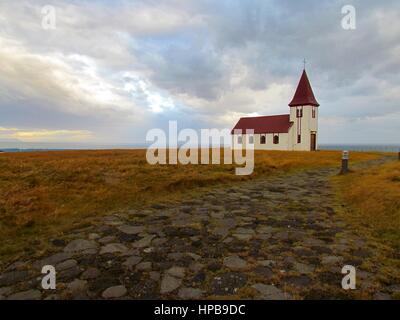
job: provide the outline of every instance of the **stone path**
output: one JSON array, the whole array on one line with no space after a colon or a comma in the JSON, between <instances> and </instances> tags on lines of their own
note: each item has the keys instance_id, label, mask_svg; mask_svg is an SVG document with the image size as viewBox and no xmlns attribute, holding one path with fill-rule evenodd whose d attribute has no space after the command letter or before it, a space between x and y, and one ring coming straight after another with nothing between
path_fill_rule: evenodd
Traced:
<instances>
[{"instance_id":1,"label":"stone path","mask_svg":"<svg viewBox=\"0 0 400 320\"><path fill-rule=\"evenodd\" d=\"M329 177L337 173L337 169L320 169L289 175L243 182L226 188L220 186L195 198L190 198L178 203L158 203L147 209L116 213L103 218L101 223L75 232L57 240L59 251L35 261L20 261L12 264L0 273L0 299L199 299L223 297L230 298L273 299L343 299L359 297L370 298L389 298L392 293L400 292L399 284L385 283L376 275L377 265L363 269L374 253L374 249L338 219L333 191L329 187ZM357 267L357 290L347 292L341 288L341 269L346 263ZM41 269L43 265L53 265L57 272L57 290L43 290L41 286Z\"/></svg>"}]
</instances>

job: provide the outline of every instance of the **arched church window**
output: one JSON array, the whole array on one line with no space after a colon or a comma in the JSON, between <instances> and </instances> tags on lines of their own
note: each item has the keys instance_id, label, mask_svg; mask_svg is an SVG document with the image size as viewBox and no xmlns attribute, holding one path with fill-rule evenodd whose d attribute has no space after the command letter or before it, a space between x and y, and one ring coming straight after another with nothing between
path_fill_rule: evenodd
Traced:
<instances>
[{"instance_id":1,"label":"arched church window","mask_svg":"<svg viewBox=\"0 0 400 320\"><path fill-rule=\"evenodd\" d=\"M266 136L265 135L261 135L260 142L260 144L266 144Z\"/></svg>"},{"instance_id":2,"label":"arched church window","mask_svg":"<svg viewBox=\"0 0 400 320\"><path fill-rule=\"evenodd\" d=\"M274 135L273 142L275 144L279 144L279 135Z\"/></svg>"},{"instance_id":3,"label":"arched church window","mask_svg":"<svg viewBox=\"0 0 400 320\"><path fill-rule=\"evenodd\" d=\"M297 118L299 118L303 117L303 109L302 108L298 108L297 110L296 108L296 114Z\"/></svg>"}]
</instances>

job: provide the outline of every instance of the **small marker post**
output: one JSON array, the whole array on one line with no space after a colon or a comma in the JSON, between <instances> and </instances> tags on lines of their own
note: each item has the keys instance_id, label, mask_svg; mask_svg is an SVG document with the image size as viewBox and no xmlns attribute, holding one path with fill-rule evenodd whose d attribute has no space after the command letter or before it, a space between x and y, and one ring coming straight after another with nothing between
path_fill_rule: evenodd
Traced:
<instances>
[{"instance_id":1,"label":"small marker post","mask_svg":"<svg viewBox=\"0 0 400 320\"><path fill-rule=\"evenodd\" d=\"M346 150L344 150L342 154L342 161L341 174L345 174L348 173L349 169L348 171L349 154L350 153Z\"/></svg>"}]
</instances>

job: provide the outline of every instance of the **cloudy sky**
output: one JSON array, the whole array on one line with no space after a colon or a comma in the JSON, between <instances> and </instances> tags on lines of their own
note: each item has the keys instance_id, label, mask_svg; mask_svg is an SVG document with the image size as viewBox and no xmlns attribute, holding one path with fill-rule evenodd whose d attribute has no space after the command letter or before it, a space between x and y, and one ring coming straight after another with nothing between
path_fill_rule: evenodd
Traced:
<instances>
[{"instance_id":1,"label":"cloudy sky","mask_svg":"<svg viewBox=\"0 0 400 320\"><path fill-rule=\"evenodd\" d=\"M231 128L240 116L279 114L286 113L302 70L302 60L307 59L307 71L320 107L320 143L400 143L400 0L311 1L273 0L153 0L112 1L2 0L0 4L0 142L12 144L19 142L43 142L111 144L144 143L147 131L152 128L165 128L169 120L177 120L179 128ZM342 28L343 5L353 5L356 10L356 30L346 30ZM56 9L56 29L43 28L43 18L48 11L42 11L47 4Z\"/></svg>"}]
</instances>

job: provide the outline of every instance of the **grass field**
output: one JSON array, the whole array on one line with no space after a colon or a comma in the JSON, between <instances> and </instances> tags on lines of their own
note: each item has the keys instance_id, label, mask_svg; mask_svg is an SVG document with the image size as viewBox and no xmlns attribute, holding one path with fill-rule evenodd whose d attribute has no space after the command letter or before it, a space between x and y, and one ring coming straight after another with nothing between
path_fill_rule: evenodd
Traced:
<instances>
[{"instance_id":1,"label":"grass field","mask_svg":"<svg viewBox=\"0 0 400 320\"><path fill-rule=\"evenodd\" d=\"M362 234L363 237L375 242L377 249L376 251L377 255L376 259L385 267L380 271L389 278L400 279L400 170L400 161L396 161L380 166L370 168L366 170L360 170L351 174L334 178L334 183L339 197L339 201L343 203L344 209L341 213L342 217L347 221L358 234ZM400 295L396 298L400 299Z\"/></svg>"},{"instance_id":2,"label":"grass field","mask_svg":"<svg viewBox=\"0 0 400 320\"><path fill-rule=\"evenodd\" d=\"M107 150L105 151L71 151L20 153L8 153L0 154L0 246L0 258L15 256L24 249L63 232L89 222L96 217L113 211L140 207L151 203L173 199L178 200L183 193L192 192L220 183L234 183L243 179L256 179L257 177L290 172L304 169L331 166L339 166L341 154L337 151L303 152L255 152L255 170L252 176L235 176L235 165L149 165L145 158L145 150ZM354 152L351 157L353 162L378 158L380 153L360 153ZM46 250L46 245L39 245L41 249Z\"/></svg>"},{"instance_id":3,"label":"grass field","mask_svg":"<svg viewBox=\"0 0 400 320\"><path fill-rule=\"evenodd\" d=\"M347 208L348 213L347 218L352 224L360 228L371 231L375 236L384 240L400 251L400 161L360 171L343 177L338 177L336 182L338 187L343 190L341 197Z\"/></svg>"}]
</instances>

